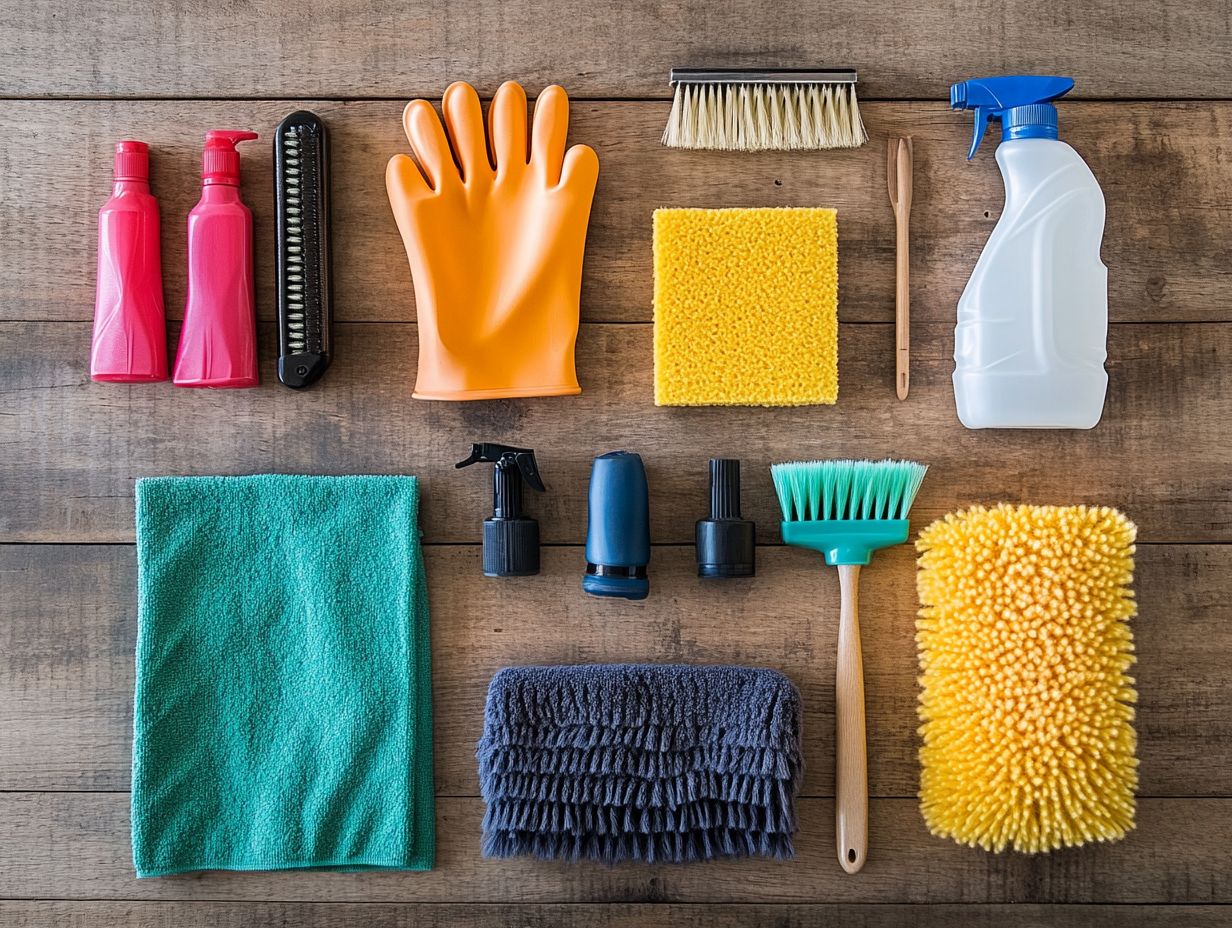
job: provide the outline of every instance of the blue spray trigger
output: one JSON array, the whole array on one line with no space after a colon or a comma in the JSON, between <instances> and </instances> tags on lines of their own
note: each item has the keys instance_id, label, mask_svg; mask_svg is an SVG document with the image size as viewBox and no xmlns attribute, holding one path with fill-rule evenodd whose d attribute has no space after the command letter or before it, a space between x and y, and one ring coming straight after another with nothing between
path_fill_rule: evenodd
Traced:
<instances>
[{"instance_id":1,"label":"blue spray trigger","mask_svg":"<svg viewBox=\"0 0 1232 928\"><path fill-rule=\"evenodd\" d=\"M988 124L995 111L987 107L977 106L975 110L975 125L972 143L966 160L972 160L981 143L987 129Z\"/></svg>"},{"instance_id":2,"label":"blue spray trigger","mask_svg":"<svg viewBox=\"0 0 1232 928\"><path fill-rule=\"evenodd\" d=\"M975 120L972 144L968 154L968 161L973 158L981 143L990 121L1002 121L1008 110L1036 104L1050 104L1074 88L1074 80L1067 77L1021 75L971 79L951 85L951 108L957 110L974 110ZM1054 118L1037 123L1033 121L1015 125L1015 138L1043 137L1056 138L1056 123ZM1038 131L1031 130L1038 125Z\"/></svg>"}]
</instances>

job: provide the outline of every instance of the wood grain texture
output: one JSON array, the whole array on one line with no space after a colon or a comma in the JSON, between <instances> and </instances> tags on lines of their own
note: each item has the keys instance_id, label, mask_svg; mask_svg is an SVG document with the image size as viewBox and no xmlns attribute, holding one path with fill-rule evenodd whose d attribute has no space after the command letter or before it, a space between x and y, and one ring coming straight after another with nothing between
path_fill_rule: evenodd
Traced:
<instances>
[{"instance_id":1,"label":"wood grain texture","mask_svg":"<svg viewBox=\"0 0 1232 928\"><path fill-rule=\"evenodd\" d=\"M917 525L974 502L1099 503L1121 507L1139 524L1143 541L1232 541L1232 480L1227 451L1232 444L1232 324L1113 325L1109 343L1110 388L1102 423L1092 431L969 431L955 417L951 383L952 327L916 326L914 391L906 404L893 397L893 325L843 325L840 334L840 398L836 407L760 408L657 408L652 405L652 330L644 325L583 325L577 352L582 396L478 403L411 401L416 355L415 326L404 324L338 325L336 362L318 388L296 393L276 383L267 349L260 390L184 391L165 384L126 386L90 383L85 372L90 330L86 323L0 323L0 408L7 428L0 449L0 541L109 542L131 540L133 478L154 474L321 473L412 473L425 480L424 529L428 542L476 542L491 505L490 484L477 473L453 469L475 440L498 440L536 449L549 491L528 503L549 543L581 543L585 537L587 484L593 455L618 447L642 452L649 470L652 535L659 542L692 543L695 520L704 514L707 457L737 455L743 458L745 512L761 524L763 541L777 541L778 508L767 472L773 461L827 457L911 457L933 467L911 514ZM273 334L267 326L260 335L268 350Z\"/></svg>"},{"instance_id":2,"label":"wood grain texture","mask_svg":"<svg viewBox=\"0 0 1232 928\"><path fill-rule=\"evenodd\" d=\"M520 859L485 861L478 853L482 800L445 798L437 801L437 868L431 872L367 874L295 872L194 874L136 881L130 855L128 795L121 793L0 793L0 896L69 899L105 899L478 902L694 902L716 904L748 902L920 903L1009 902L1232 903L1232 851L1225 838L1232 826L1232 799L1144 800L1138 808L1137 829L1119 843L1081 847L1034 857L1010 854L995 855L929 836L913 800L874 800L870 805L870 860L859 875L846 875L834 860L833 801L808 798L797 803L802 826L796 837L797 859L790 862L756 860L713 862L705 866L609 866Z\"/></svg>"},{"instance_id":3,"label":"wood grain texture","mask_svg":"<svg viewBox=\"0 0 1232 928\"><path fill-rule=\"evenodd\" d=\"M1226 57L1232 26L1220 0L1158 5L1146 16L1134 6L1032 0L996 8L956 9L901 0L877 5L845 0L774 4L749 0L607 3L597 0L484 0L474 3L378 0L357 6L344 0L294 0L278 6L235 4L219 9L185 0L168 0L154 16L145 8L111 0L89 0L69 6L8 3L0 7L0 32L7 37L7 53L0 61L0 92L10 96L73 95L230 97L234 96L395 95L435 92L459 77L491 86L512 77L536 86L557 80L579 93L606 96L665 96L668 70L674 66L851 66L859 68L862 92L878 97L945 98L950 81L974 75L1044 71L1075 76L1080 94L1122 97L1232 97Z\"/></svg>"},{"instance_id":4,"label":"wood grain texture","mask_svg":"<svg viewBox=\"0 0 1232 928\"><path fill-rule=\"evenodd\" d=\"M705 925L709 928L911 928L1139 928L1226 928L1232 912L1221 906L1083 905L879 905L837 904L729 905L710 907L661 903L539 904L451 904L232 902L83 902L15 901L0 903L0 924L10 928L43 928L52 924L77 928L198 928L250 928L254 925L285 925L300 928L349 928L361 924L369 928L655 928L670 925Z\"/></svg>"},{"instance_id":5,"label":"wood grain texture","mask_svg":"<svg viewBox=\"0 0 1232 928\"><path fill-rule=\"evenodd\" d=\"M661 925L906 928L1208 928L1232 920L1232 475L1232 264L1232 157L1232 20L1226 0L1157 4L1027 0L1009 5L833 2L518 0L288 0L275 4L86 0L74 4L0 2L0 98L0 141L0 801L0 926L434 926L620 928ZM128 815L135 573L132 533L132 480L146 474L267 472L421 474L433 627L439 869L426 874L209 874L136 882L131 871ZM862 580L871 800L870 863L854 877L834 863L834 694L838 577L801 551L761 546L757 579L710 585L693 576L692 530L705 505L705 458L723 453L745 459L745 512L760 522L762 543L778 541L768 463L790 457L900 454L932 463L913 523L977 501L1100 502L1123 507L1141 531L1138 553L1136 639L1141 800L1137 828L1124 842L1035 857L986 854L928 836L917 810L913 553L907 546L880 553ZM782 668L801 688L806 716L806 771L797 862L614 868L480 859L475 748L489 676L504 664L601 660L726 661ZM596 147L602 163L582 288L581 398L453 405L411 402L416 339L410 277L382 186L385 160L405 147L398 116L406 98L435 97L459 77L489 96L503 79L562 84L574 95L572 138ZM949 82L975 74L1069 72L1078 88L1061 109L1062 135L1089 161L1107 196L1111 385L1103 423L1092 432L967 432L956 422L950 379L955 303L1003 204L990 141L966 164L971 118L946 109ZM842 395L838 407L795 410L656 410L651 401L651 212L658 206L828 205L840 210ZM113 142L131 136L151 142L154 192L161 198L167 308L177 320L184 304L184 217L197 198L202 133L223 126L261 131L244 155L244 197L254 211L265 387L228 394L89 384L85 374L93 302L96 212L109 192ZM272 200L268 145L275 123L301 105L321 113L332 129L339 360L319 389L296 395L273 382ZM671 66L854 65L871 143L850 153L729 155L661 149ZM651 599L639 604L599 602L579 593L590 457L618 446L643 452L650 472L654 548ZM489 512L488 480L451 469L473 439L536 446L550 492L529 502L546 537L543 576L502 582L479 577L479 522ZM914 136L912 392L906 403L893 399L895 226L884 188L885 138Z\"/></svg>"},{"instance_id":6,"label":"wood grain texture","mask_svg":"<svg viewBox=\"0 0 1232 928\"><path fill-rule=\"evenodd\" d=\"M203 131L222 125L257 129L264 140L242 146L244 198L255 213L259 313L274 319L272 187L268 140L281 117L303 104L320 113L330 126L332 142L336 310L339 320L412 321L414 313L410 273L384 190L384 164L393 153L409 148L401 132L400 103L40 101L7 103L0 113L0 165L0 237L6 268L0 279L0 319L89 320L93 314L96 212L110 192L114 142L134 136L152 144L152 185L161 202L166 305L171 318L181 317L185 294L184 218L198 196ZM912 294L914 322L954 324L956 303L1002 207L1003 191L989 139L975 162L965 162L971 119L938 103L874 104L863 107L871 142L854 152L737 154L668 150L658 142L667 113L666 103L574 102L570 137L596 147L602 166L588 240L581 306L587 322L652 320L651 213L659 206L834 206L840 213L840 317L845 321L893 322L895 293L895 226L885 187L885 137L914 135L915 182L912 215ZM1227 191L1232 184L1232 164L1223 141L1232 135L1232 103L1064 104L1064 136L1088 159L1108 198L1104 256L1108 267L1112 321L1232 321L1232 223L1227 222Z\"/></svg>"},{"instance_id":7,"label":"wood grain texture","mask_svg":"<svg viewBox=\"0 0 1232 928\"><path fill-rule=\"evenodd\" d=\"M546 548L540 578L483 580L478 547L436 546L425 552L431 598L437 791L445 796L478 796L475 756L487 685L495 670L511 664L623 661L736 663L780 669L802 692L806 726L804 795L824 798L834 794L834 685L838 608L838 575L802 551L780 547L760 547L756 579L717 583L697 580L691 547L657 547L651 560L652 596L641 604L600 601L580 594L581 548ZM129 546L56 546L0 546L0 790L124 790L129 782L133 647L135 635L135 559ZM1140 614L1134 622L1142 796L1232 797L1232 571L1232 546L1143 545L1138 548L1136 586ZM911 797L918 791L913 551L903 546L880 552L862 577L862 613L871 793L879 797Z\"/></svg>"}]
</instances>

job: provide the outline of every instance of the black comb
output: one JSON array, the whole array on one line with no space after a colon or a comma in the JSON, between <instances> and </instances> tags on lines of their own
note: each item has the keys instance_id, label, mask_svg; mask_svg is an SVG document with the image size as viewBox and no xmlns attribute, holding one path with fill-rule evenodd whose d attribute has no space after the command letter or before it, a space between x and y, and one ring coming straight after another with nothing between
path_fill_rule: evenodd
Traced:
<instances>
[{"instance_id":1,"label":"black comb","mask_svg":"<svg viewBox=\"0 0 1232 928\"><path fill-rule=\"evenodd\" d=\"M278 126L274 136L275 198L279 346L278 377L284 385L298 389L312 384L324 373L331 360L332 283L330 241L330 187L328 134L324 123L312 112L298 111L287 116Z\"/></svg>"}]
</instances>

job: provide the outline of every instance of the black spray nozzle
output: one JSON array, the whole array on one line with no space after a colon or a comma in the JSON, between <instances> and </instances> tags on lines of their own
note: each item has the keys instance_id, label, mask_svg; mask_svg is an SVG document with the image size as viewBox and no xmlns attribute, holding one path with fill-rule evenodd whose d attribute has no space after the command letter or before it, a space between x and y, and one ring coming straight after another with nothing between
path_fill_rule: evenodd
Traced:
<instances>
[{"instance_id":1,"label":"black spray nozzle","mask_svg":"<svg viewBox=\"0 0 1232 928\"><path fill-rule=\"evenodd\" d=\"M514 447L501 444L484 442L472 444L472 449L469 457L454 466L460 469L476 463L492 463L497 465L499 469L511 470L516 467L526 481L532 488L542 492L546 491L540 475L533 450Z\"/></svg>"},{"instance_id":2,"label":"black spray nozzle","mask_svg":"<svg viewBox=\"0 0 1232 928\"><path fill-rule=\"evenodd\" d=\"M537 574L539 570L539 530L537 521L523 515L523 481L539 492L545 491L533 450L486 442L473 444L470 456L454 466L461 468L478 463L494 463L493 484L493 515L483 523L483 571L486 576L521 576Z\"/></svg>"},{"instance_id":3,"label":"black spray nozzle","mask_svg":"<svg viewBox=\"0 0 1232 928\"><path fill-rule=\"evenodd\" d=\"M696 523L696 552L699 576L705 578L724 578L753 576L755 572L755 523L741 518L740 499L740 462L736 459L711 459L709 463L709 490L710 506L709 517Z\"/></svg>"}]
</instances>

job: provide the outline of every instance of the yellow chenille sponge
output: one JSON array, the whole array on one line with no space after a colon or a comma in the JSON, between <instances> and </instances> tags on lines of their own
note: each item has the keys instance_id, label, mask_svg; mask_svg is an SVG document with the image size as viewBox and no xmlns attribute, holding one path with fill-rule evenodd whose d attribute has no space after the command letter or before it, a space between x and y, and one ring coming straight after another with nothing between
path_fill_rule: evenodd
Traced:
<instances>
[{"instance_id":1,"label":"yellow chenille sponge","mask_svg":"<svg viewBox=\"0 0 1232 928\"><path fill-rule=\"evenodd\" d=\"M994 509L975 508L946 516L920 533L917 582L921 607L916 629L921 672L921 811L932 833L993 851L1011 848L1028 853L1121 838L1133 827L1137 773L1133 680L1127 673L1134 660L1129 621L1136 611L1131 586L1136 528L1123 514L1106 507L1001 506Z\"/></svg>"},{"instance_id":2,"label":"yellow chenille sponge","mask_svg":"<svg viewBox=\"0 0 1232 928\"><path fill-rule=\"evenodd\" d=\"M837 339L837 218L835 210L816 208L738 208L730 209L658 209L654 214L654 290L655 404L662 406L713 405L787 406L836 403L838 388Z\"/></svg>"}]
</instances>

